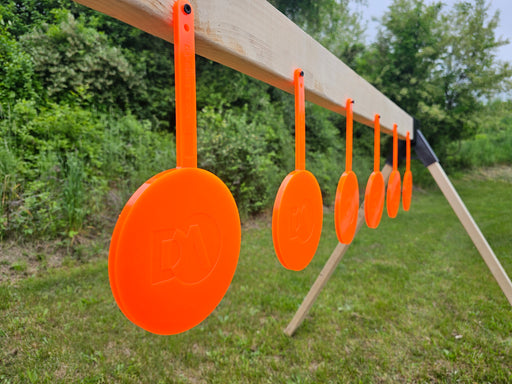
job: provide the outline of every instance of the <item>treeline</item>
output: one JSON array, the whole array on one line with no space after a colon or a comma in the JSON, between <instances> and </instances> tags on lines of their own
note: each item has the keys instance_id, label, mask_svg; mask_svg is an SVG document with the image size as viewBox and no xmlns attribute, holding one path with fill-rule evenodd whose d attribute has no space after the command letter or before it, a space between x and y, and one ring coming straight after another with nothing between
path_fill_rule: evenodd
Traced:
<instances>
[{"instance_id":1,"label":"treeline","mask_svg":"<svg viewBox=\"0 0 512 384\"><path fill-rule=\"evenodd\" d=\"M68 0L5 0L0 6L0 237L72 237L95 232L111 225L127 199L139 185L152 175L175 166L173 62L172 45ZM509 63L499 63L494 56L496 48L503 44L494 34L499 16L490 14L484 0L464 1L449 10L439 4L427 5L421 0L396 0L383 19L377 43L369 46L364 44L364 29L359 14L349 11L348 0L273 0L273 4L422 123L422 129L442 159L459 166L488 164L488 158L480 148L493 148L493 162L511 161L512 154L512 120L509 101L494 100L495 96L510 90L511 67ZM217 64L197 57L198 165L215 173L230 187L243 217L270 208L282 178L293 168L294 108L292 96ZM330 204L342 169L344 153L344 118L318 107L307 104L307 165L319 180L326 204ZM368 128L355 126L356 170L367 176L371 169L372 143ZM499 138L510 146L500 152L493 147Z\"/></svg>"}]
</instances>

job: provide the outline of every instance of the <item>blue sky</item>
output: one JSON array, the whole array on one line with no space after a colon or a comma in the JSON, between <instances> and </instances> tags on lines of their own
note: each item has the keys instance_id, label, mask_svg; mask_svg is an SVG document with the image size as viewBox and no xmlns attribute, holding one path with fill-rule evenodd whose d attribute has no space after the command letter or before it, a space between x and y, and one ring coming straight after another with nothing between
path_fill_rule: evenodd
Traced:
<instances>
[{"instance_id":1,"label":"blue sky","mask_svg":"<svg viewBox=\"0 0 512 384\"><path fill-rule=\"evenodd\" d=\"M494 14L495 10L500 9L500 22L496 32L497 36L511 41L508 45L501 47L497 53L498 58L503 61L507 61L512 63L512 24L509 20L512 20L512 0L491 0L490 16ZM374 41L378 25L378 22L372 20L372 18L380 18L386 11L392 0L366 0L368 6L356 6L355 10L360 10L363 14L368 26L367 35L367 42L372 42ZM456 1L454 0L442 0L450 8ZM426 0L426 3L431 3L434 1Z\"/></svg>"}]
</instances>

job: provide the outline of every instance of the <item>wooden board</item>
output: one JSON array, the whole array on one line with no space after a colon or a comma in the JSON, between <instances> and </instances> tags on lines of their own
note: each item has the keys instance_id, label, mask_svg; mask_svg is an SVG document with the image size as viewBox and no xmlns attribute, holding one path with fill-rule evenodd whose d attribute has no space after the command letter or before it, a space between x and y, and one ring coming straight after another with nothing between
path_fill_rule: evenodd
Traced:
<instances>
[{"instance_id":1,"label":"wooden board","mask_svg":"<svg viewBox=\"0 0 512 384\"><path fill-rule=\"evenodd\" d=\"M292 22L266 1L262 0L190 0L195 11L196 45L196 52L200 55L258 79L293 94L293 72L299 66L305 73L306 100L338 113L345 115L344 105L347 98L354 99L354 119L364 124L373 127L374 114L381 114L381 130L391 135L393 122L397 124L399 135L404 138L408 130L413 135L413 120L410 116ZM172 0L74 0L82 4L118 19L158 37L173 43L172 20ZM373 135L369 134L368 139L373 141Z\"/></svg>"}]
</instances>

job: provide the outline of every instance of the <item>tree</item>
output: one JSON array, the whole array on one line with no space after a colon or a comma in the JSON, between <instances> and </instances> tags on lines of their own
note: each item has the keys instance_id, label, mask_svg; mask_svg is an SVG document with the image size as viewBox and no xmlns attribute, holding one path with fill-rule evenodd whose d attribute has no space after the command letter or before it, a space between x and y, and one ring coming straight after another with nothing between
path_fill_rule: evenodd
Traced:
<instances>
[{"instance_id":1,"label":"tree","mask_svg":"<svg viewBox=\"0 0 512 384\"><path fill-rule=\"evenodd\" d=\"M499 20L499 12L489 18L488 7L483 0L463 1L447 12L443 12L443 5L440 1L427 6L423 0L395 0L383 18L379 38L365 58L364 71L369 80L401 107L420 121L423 131L439 156L443 161L448 156L447 149L450 142L467 138L475 132L477 114L484 100L501 91L509 89L512 72L509 64L497 62L495 54L496 49L507 42L496 39L494 32Z\"/></svg>"},{"instance_id":2,"label":"tree","mask_svg":"<svg viewBox=\"0 0 512 384\"><path fill-rule=\"evenodd\" d=\"M484 102L493 98L497 93L507 91L510 87L510 78L512 74L510 63L502 63L496 60L496 49L508 42L496 39L495 30L499 22L499 10L493 15L489 16L489 5L482 0L474 0L474 3L466 2L457 3L451 11L443 15L442 20L443 24L447 26L447 31L442 42L443 51L436 69L436 79L442 91L440 102L445 111L443 124L436 126L435 134L453 140L465 139L475 134L477 129L478 115L482 110Z\"/></svg>"}]
</instances>

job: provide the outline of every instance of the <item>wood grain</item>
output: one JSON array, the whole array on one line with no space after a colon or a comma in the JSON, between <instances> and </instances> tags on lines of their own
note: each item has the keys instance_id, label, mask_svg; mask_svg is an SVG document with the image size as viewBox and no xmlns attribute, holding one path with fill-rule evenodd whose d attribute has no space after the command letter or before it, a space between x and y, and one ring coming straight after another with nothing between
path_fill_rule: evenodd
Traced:
<instances>
[{"instance_id":1,"label":"wood grain","mask_svg":"<svg viewBox=\"0 0 512 384\"><path fill-rule=\"evenodd\" d=\"M306 100L314 103L340 114L345 114L344 105L347 98L355 99L353 119L373 128L374 114L381 114L381 130L391 135L393 122L397 124L399 135L404 139L407 131L413 136L413 119L405 112L297 26L266 1L262 0L190 0L195 11L196 45L197 54L227 66L293 94L293 72L299 66L305 73ZM172 43L173 39L172 24L172 0L76 0L77 2L104 13ZM373 136L369 131L368 140L373 140Z\"/></svg>"}]
</instances>

